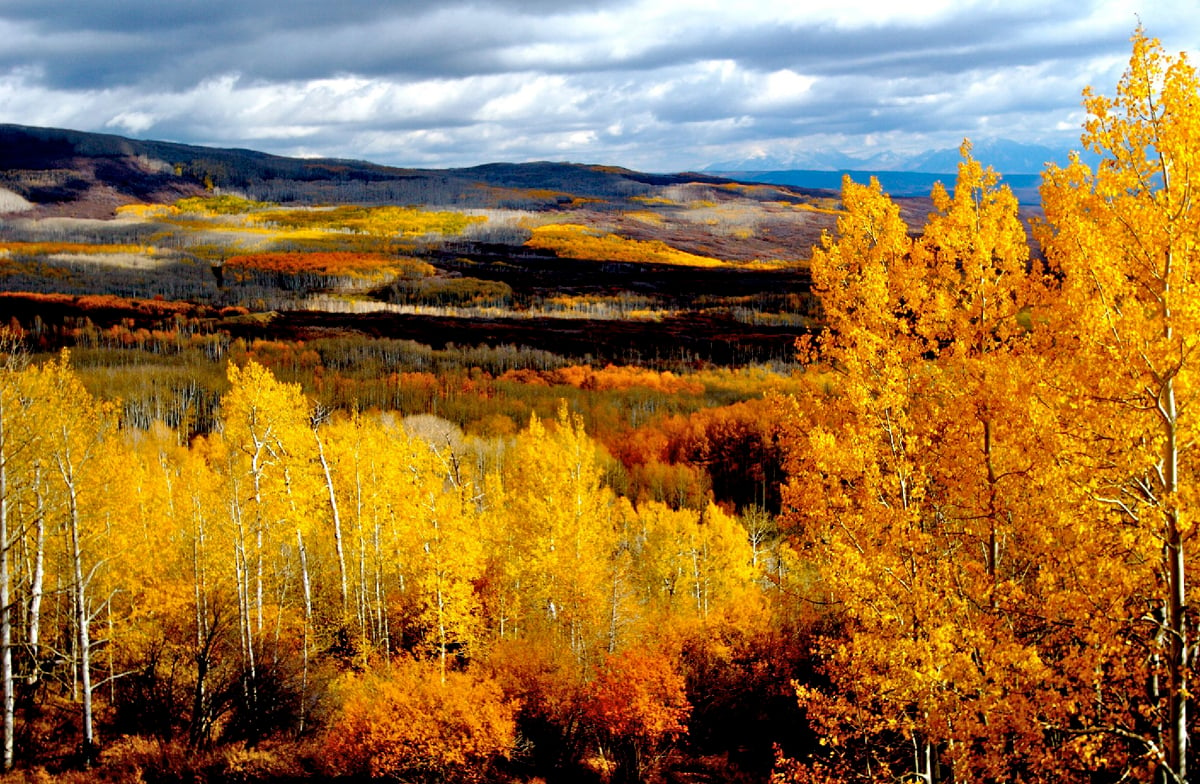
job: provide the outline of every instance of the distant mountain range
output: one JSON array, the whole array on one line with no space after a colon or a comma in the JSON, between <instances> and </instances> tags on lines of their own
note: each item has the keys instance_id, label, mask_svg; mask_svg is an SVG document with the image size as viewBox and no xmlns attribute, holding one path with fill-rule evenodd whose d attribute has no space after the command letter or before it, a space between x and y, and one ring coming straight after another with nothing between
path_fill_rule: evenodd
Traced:
<instances>
[{"instance_id":1,"label":"distant mountain range","mask_svg":"<svg viewBox=\"0 0 1200 784\"><path fill-rule=\"evenodd\" d=\"M783 158L764 155L717 163L705 168L705 172L739 180L810 189L840 190L843 176L848 175L857 182L867 182L870 177L877 177L885 191L894 197L927 197L936 181L952 186L961 156L956 147L928 151L906 156L889 152L861 158L834 151L814 151L790 155ZM1065 165L1069 158L1069 150L1002 140L989 140L976 143L972 151L973 158L1001 173L1003 182L1012 189L1022 204L1032 206L1040 205L1038 189L1046 163ZM1085 153L1084 160L1094 166L1095 157Z\"/></svg>"},{"instance_id":2,"label":"distant mountain range","mask_svg":"<svg viewBox=\"0 0 1200 784\"><path fill-rule=\"evenodd\" d=\"M866 156L855 156L836 151L805 151L782 156L765 154L718 162L706 167L704 171L714 173L775 172L799 170L810 171L906 172L936 174L954 174L960 159L958 146L905 155L889 152ZM1069 149L1021 143L1009 140L997 139L974 142L972 154L975 158L1004 175L1039 175L1048 162L1066 165Z\"/></svg>"},{"instance_id":3,"label":"distant mountain range","mask_svg":"<svg viewBox=\"0 0 1200 784\"><path fill-rule=\"evenodd\" d=\"M955 174L950 173L943 174L899 171L843 170L836 171L816 170L786 170L782 171L724 173L727 177L740 181L785 186L806 191L819 190L840 191L843 176L849 176L854 182L865 183L873 177L878 179L884 192L895 198L928 197L935 183L941 181L949 191L953 189ZM1012 189L1020 204L1030 206L1040 205L1039 186L1041 182L1041 174L1018 174L1001 176L1002 183Z\"/></svg>"}]
</instances>

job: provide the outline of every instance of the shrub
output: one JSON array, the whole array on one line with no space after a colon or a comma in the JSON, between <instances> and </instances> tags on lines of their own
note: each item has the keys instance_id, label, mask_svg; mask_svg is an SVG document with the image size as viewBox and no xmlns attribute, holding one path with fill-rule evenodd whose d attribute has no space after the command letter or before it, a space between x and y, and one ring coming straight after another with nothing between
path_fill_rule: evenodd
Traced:
<instances>
[{"instance_id":1,"label":"shrub","mask_svg":"<svg viewBox=\"0 0 1200 784\"><path fill-rule=\"evenodd\" d=\"M615 757L615 768L608 772L621 781L641 781L674 739L687 733L686 723L692 709L686 695L685 679L678 671L672 657L663 651L646 648L631 648L611 656L606 661L591 686L586 718L593 728L601 745L602 753L607 746Z\"/></svg>"},{"instance_id":2,"label":"shrub","mask_svg":"<svg viewBox=\"0 0 1200 784\"><path fill-rule=\"evenodd\" d=\"M499 760L508 756L515 743L516 703L505 699L497 682L473 673L449 672L443 682L439 669L426 662L405 661L364 676L347 676L342 707L328 729L325 761L335 774L356 777L390 778L408 781L475 782L483 780Z\"/></svg>"}]
</instances>

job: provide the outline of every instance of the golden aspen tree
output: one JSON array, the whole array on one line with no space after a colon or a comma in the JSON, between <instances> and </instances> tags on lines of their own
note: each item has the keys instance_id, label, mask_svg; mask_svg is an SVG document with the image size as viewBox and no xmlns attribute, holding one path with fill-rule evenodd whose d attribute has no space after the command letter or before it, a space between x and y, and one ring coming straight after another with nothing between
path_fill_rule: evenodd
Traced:
<instances>
[{"instance_id":1,"label":"golden aspen tree","mask_svg":"<svg viewBox=\"0 0 1200 784\"><path fill-rule=\"evenodd\" d=\"M526 571L523 563L529 542L523 538L520 522L512 518L502 500L504 496L504 484L499 472L491 471L483 477L483 507L481 511L481 533L485 554L481 578L478 584L482 616L485 626L485 635L496 644L506 640L516 640L528 631L534 619L526 617L522 594Z\"/></svg>"},{"instance_id":2,"label":"golden aspen tree","mask_svg":"<svg viewBox=\"0 0 1200 784\"><path fill-rule=\"evenodd\" d=\"M221 399L225 439L229 445L230 512L236 528L235 554L244 660L248 676L246 699L253 713L258 707L257 687L266 642L272 642L273 662L279 659L284 627L294 623L288 612L286 596L299 594L302 600L302 651L306 678L312 616L312 587L307 560L305 535L321 503L322 483L316 469L315 446L309 423L309 406L298 384L280 383L269 370L252 361L243 368L229 366L230 391ZM292 584L298 571L300 586Z\"/></svg>"},{"instance_id":3,"label":"golden aspen tree","mask_svg":"<svg viewBox=\"0 0 1200 784\"><path fill-rule=\"evenodd\" d=\"M190 449L179 445L176 434L159 423L146 431L121 429L105 456L105 473L111 480L102 496L101 514L109 521L107 589L111 593L103 619L107 626L104 650L108 690L121 731L145 733L168 739L183 731L192 746L208 742L220 703L220 693L234 680L236 647L226 631L232 621L232 573L226 554L232 549L223 502L218 493L220 482L204 459L209 453L207 439L198 439Z\"/></svg>"},{"instance_id":4,"label":"golden aspen tree","mask_svg":"<svg viewBox=\"0 0 1200 784\"><path fill-rule=\"evenodd\" d=\"M93 643L92 622L100 608L94 596L93 588L104 559L105 546L99 541L107 531L93 515L97 497L106 482L101 459L109 445L105 443L114 420L112 406L98 401L88 392L69 365L65 352L59 359L48 362L37 370L40 397L37 415L43 435L42 443L46 459L65 498L65 521L70 590L73 605L75 660L82 715L82 750L84 760L90 763L96 755L97 747L94 725Z\"/></svg>"},{"instance_id":5,"label":"golden aspen tree","mask_svg":"<svg viewBox=\"0 0 1200 784\"><path fill-rule=\"evenodd\" d=\"M313 412L310 422L317 449L317 455L325 482L337 560L340 592L342 624L349 609L349 586L343 537L341 508L334 483L331 465L320 430L328 416L328 412L319 409Z\"/></svg>"},{"instance_id":6,"label":"golden aspen tree","mask_svg":"<svg viewBox=\"0 0 1200 784\"><path fill-rule=\"evenodd\" d=\"M409 545L404 552L414 573L415 588L419 593L419 618L428 629L430 641L438 658L443 684L446 678L448 655L452 648L463 652L476 642L480 611L473 586L482 569L482 542L478 534L478 523L473 507L474 488L456 473L453 460L419 438L409 438L405 451L407 467L402 477L411 485L412 503L404 536Z\"/></svg>"},{"instance_id":7,"label":"golden aspen tree","mask_svg":"<svg viewBox=\"0 0 1200 784\"><path fill-rule=\"evenodd\" d=\"M358 654L366 655L373 646L387 652L389 645L389 621L388 586L398 582L391 578L395 565L384 559L385 537L393 518L393 502L398 483L395 478L403 476L403 452L394 444L401 434L391 432L380 422L357 415L343 417L335 416L320 424L318 457L322 461L332 508L335 503L339 509L333 537L341 540L338 556L339 579L345 579L345 599L352 606L344 609L355 620L357 639L350 648ZM343 628L341 633L350 634L349 628Z\"/></svg>"},{"instance_id":8,"label":"golden aspen tree","mask_svg":"<svg viewBox=\"0 0 1200 784\"><path fill-rule=\"evenodd\" d=\"M602 470L597 446L585 433L580 417L569 414L563 403L552 429L534 416L505 457L502 487L489 493L489 503L494 506L493 518L502 518L498 532L503 550L495 556L507 561L505 587L523 634L545 629L557 643L570 650L581 665L606 638L610 625L607 609L611 596L611 559L618 546L615 523L613 494L601 484Z\"/></svg>"},{"instance_id":9,"label":"golden aspen tree","mask_svg":"<svg viewBox=\"0 0 1200 784\"><path fill-rule=\"evenodd\" d=\"M1019 435L1028 422L1025 400L1015 382L1022 377L1018 348L1029 341L1020 319L1040 288L1029 274L1027 242L1012 194L974 160L965 144L953 198L940 186L934 193L935 212L920 241L911 241L894 205L878 189L846 183L838 240L828 238L814 255L813 273L829 329L804 351L835 370L834 394L810 405L809 419L801 425L798 407L789 426L793 477L785 494L795 523L822 566L823 587L840 609L845 637L829 641L827 668L840 695L802 689L804 701L835 747L858 737L880 767L906 764L901 750L877 742L892 733L906 739L911 773L930 783L950 776L1005 775L1005 765L1022 765L1021 755L998 758L975 753L979 737L1008 736L1008 742L1028 747L1032 729L1025 703L1012 696L1044 674L1040 661L1012 622L1014 604L1028 599L1023 582L1029 556L1019 552L1024 530L1038 520L1019 499L1028 443ZM974 716L991 714L991 725L982 728Z\"/></svg>"},{"instance_id":10,"label":"golden aspen tree","mask_svg":"<svg viewBox=\"0 0 1200 784\"><path fill-rule=\"evenodd\" d=\"M634 569L638 576L639 594L648 607L651 623L656 623L666 616L690 617L703 620L726 603L741 600L754 587L753 553L744 530L735 520L712 504L703 511L687 509L674 510L659 502L648 502L637 508Z\"/></svg>"},{"instance_id":11,"label":"golden aspen tree","mask_svg":"<svg viewBox=\"0 0 1200 784\"><path fill-rule=\"evenodd\" d=\"M943 685L937 735L943 739L942 757L955 778L1037 776L1048 762L1042 727L1045 716L1033 695L1048 676L1039 625L1060 620L1040 613L1046 590L1055 585L1053 564L1063 536L1056 515L1066 497L1051 490L1059 479L1051 457L1059 449L1039 394L1038 380L1045 375L1030 328L1034 310L1047 302L1047 279L1030 259L1028 241L1014 196L996 173L972 158L970 144L965 141L952 196L939 184L931 194L935 208L914 251L928 292L916 316L918 331L930 342L929 364L935 380L927 392L920 438L928 484L925 502L933 531L946 558L943 574L947 641L940 664L950 676ZM988 750L990 745L1014 750L1003 754Z\"/></svg>"},{"instance_id":12,"label":"golden aspen tree","mask_svg":"<svg viewBox=\"0 0 1200 784\"><path fill-rule=\"evenodd\" d=\"M189 636L190 657L195 665L191 689L188 741L193 748L210 742L220 709L221 693L235 677L236 658L237 643L230 638L230 626L237 623L235 595L235 570L230 567L230 554L235 551L233 524L228 513L229 502L221 495L226 486L216 468L222 465L224 444L219 435L194 439L189 449L182 449L160 461L161 471L174 477L171 486L176 557L186 562L191 584L186 594L192 605L192 632Z\"/></svg>"},{"instance_id":13,"label":"golden aspen tree","mask_svg":"<svg viewBox=\"0 0 1200 784\"><path fill-rule=\"evenodd\" d=\"M1047 257L1062 279L1061 301L1050 317L1047 352L1057 360L1052 369L1062 378L1062 429L1070 435L1073 447L1060 456L1072 483L1082 488L1090 502L1081 511L1116 540L1129 542L1121 560L1148 568L1138 594L1127 596L1121 640L1125 651L1111 649L1100 659L1103 666L1133 675L1149 685L1146 700L1114 698L1092 713L1090 731L1130 744L1133 755L1151 761L1165 782L1189 780L1189 704L1195 641L1194 593L1187 579L1196 550L1194 510L1197 500L1196 427L1193 414L1197 380L1197 347L1200 342L1200 211L1196 202L1200 157L1200 80L1185 56L1165 56L1159 43L1139 29L1134 35L1132 57L1112 99L1085 91L1088 114L1082 143L1102 159L1094 171L1077 156L1066 168L1049 167L1041 190L1046 217L1038 236Z\"/></svg>"},{"instance_id":14,"label":"golden aspen tree","mask_svg":"<svg viewBox=\"0 0 1200 784\"><path fill-rule=\"evenodd\" d=\"M13 545L18 541L21 534L17 519L15 502L18 494L17 461L30 458L36 437L36 429L29 415L29 406L22 389L26 360L17 337L0 329L0 688L3 698L2 740L3 744L2 766L6 772L13 767L15 752L15 683L13 665Z\"/></svg>"},{"instance_id":15,"label":"golden aspen tree","mask_svg":"<svg viewBox=\"0 0 1200 784\"><path fill-rule=\"evenodd\" d=\"M42 639L43 614L42 607L46 594L48 542L53 495L46 459L41 448L34 450L24 465L26 477L24 536L20 541L21 585L25 633L24 645L27 670L25 680L27 686L34 687L41 679L44 653ZM24 375L23 398L33 410L34 403L46 397L36 391L36 383L41 377L39 373L28 372ZM31 422L38 423L38 416L32 409L30 415Z\"/></svg>"},{"instance_id":16,"label":"golden aspen tree","mask_svg":"<svg viewBox=\"0 0 1200 784\"><path fill-rule=\"evenodd\" d=\"M687 584L690 562L686 549L688 540L687 529L695 525L696 511L687 509L674 510L660 502L649 502L641 504L635 514L631 538L638 589L638 598L645 607L644 612L656 621L677 611L679 605L689 608L694 606L688 595Z\"/></svg>"},{"instance_id":17,"label":"golden aspen tree","mask_svg":"<svg viewBox=\"0 0 1200 784\"><path fill-rule=\"evenodd\" d=\"M942 605L943 555L932 535L924 503L928 480L916 430L931 381L926 340L916 332L915 317L925 297L911 239L895 205L874 181L864 187L847 179L843 183L844 214L838 219L837 238L827 235L812 257L813 288L820 297L828 329L800 348L807 361L828 363L836 373L837 398L828 400L820 417L799 427L797 410L788 418L791 480L784 495L805 541L819 547L825 585L855 629L850 635L858 654L836 647L829 666L836 681L897 698L887 704L852 712L847 701L837 700L823 710L819 693L803 693L814 716L828 716L839 726L824 728L835 747L850 733L875 734L889 728L911 741L916 752L916 775L932 777L936 740L930 733L928 714L934 709L939 683L908 678L905 673L928 672Z\"/></svg>"},{"instance_id":18,"label":"golden aspen tree","mask_svg":"<svg viewBox=\"0 0 1200 784\"><path fill-rule=\"evenodd\" d=\"M358 558L362 595L360 602L376 648L387 654L399 639L399 629L395 627L393 617L407 588L410 565L401 553L408 553L404 522L418 503L407 462L409 438L398 422L361 420L345 435L353 440L352 460L343 463L342 479L352 484L349 491L354 499L355 526L358 542Z\"/></svg>"}]
</instances>

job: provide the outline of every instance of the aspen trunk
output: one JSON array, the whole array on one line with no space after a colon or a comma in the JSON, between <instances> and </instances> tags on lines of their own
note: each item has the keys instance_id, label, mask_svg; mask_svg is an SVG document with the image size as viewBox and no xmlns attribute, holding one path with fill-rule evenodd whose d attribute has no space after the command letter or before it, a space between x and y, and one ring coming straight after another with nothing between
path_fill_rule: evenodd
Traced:
<instances>
[{"instance_id":1,"label":"aspen trunk","mask_svg":"<svg viewBox=\"0 0 1200 784\"><path fill-rule=\"evenodd\" d=\"M208 622L207 578L204 565L205 537L204 521L199 500L194 498L193 519L194 523L193 540L193 576L196 642L196 678L193 694L191 725L189 736L190 745L195 748L206 738L208 729L208 706L207 683L211 627Z\"/></svg>"},{"instance_id":2,"label":"aspen trunk","mask_svg":"<svg viewBox=\"0 0 1200 784\"><path fill-rule=\"evenodd\" d=\"M378 642L382 648L386 657L390 652L390 640L383 567L384 559L382 546L381 525L377 519L374 528L373 538L374 552L374 595L376 634Z\"/></svg>"},{"instance_id":3,"label":"aspen trunk","mask_svg":"<svg viewBox=\"0 0 1200 784\"><path fill-rule=\"evenodd\" d=\"M8 457L6 449L3 409L0 407L0 688L3 694L3 768L6 772L12 768L14 757L14 738L15 702L12 657L12 620L10 590L9 511Z\"/></svg>"},{"instance_id":4,"label":"aspen trunk","mask_svg":"<svg viewBox=\"0 0 1200 784\"><path fill-rule=\"evenodd\" d=\"M358 584L356 590L356 610L359 627L360 639L366 642L371 640L371 635L369 631L369 618L370 608L367 590L367 569L366 565L367 553L367 544L363 526L363 505L361 477L356 466L355 477L355 515L358 552Z\"/></svg>"},{"instance_id":5,"label":"aspen trunk","mask_svg":"<svg viewBox=\"0 0 1200 784\"><path fill-rule=\"evenodd\" d=\"M301 530L297 529L296 534L301 569L304 600L304 621L302 647L303 670L298 721L298 733L303 733L305 728L305 706L307 699L308 671L309 661L309 637L312 614L312 598L306 550Z\"/></svg>"},{"instance_id":6,"label":"aspen trunk","mask_svg":"<svg viewBox=\"0 0 1200 784\"><path fill-rule=\"evenodd\" d=\"M87 584L84 579L81 528L77 492L74 482L68 479L69 521L77 628L78 677L81 689L83 732L83 757L86 764L90 765L95 755L95 742L93 726L93 696L90 669L90 622L87 599Z\"/></svg>"},{"instance_id":7,"label":"aspen trunk","mask_svg":"<svg viewBox=\"0 0 1200 784\"><path fill-rule=\"evenodd\" d=\"M238 604L239 628L246 676L243 680L243 691L248 703L252 705L256 702L256 672L255 635L251 613L251 603L249 577L249 564L246 556L245 539L245 532L240 508L235 498L231 505L231 514L236 524L237 536L234 545L234 557L236 589Z\"/></svg>"},{"instance_id":8,"label":"aspen trunk","mask_svg":"<svg viewBox=\"0 0 1200 784\"><path fill-rule=\"evenodd\" d=\"M1174 382L1169 379L1164 388L1161 405L1165 428L1163 464L1163 487L1166 506L1164 553L1168 592L1167 611L1169 710L1169 722L1166 754L1169 777L1178 782L1186 782L1188 778L1187 756L1189 739L1187 726L1188 668L1188 629L1185 617L1186 599L1186 574L1183 536L1180 525L1177 495L1179 488L1178 424Z\"/></svg>"},{"instance_id":9,"label":"aspen trunk","mask_svg":"<svg viewBox=\"0 0 1200 784\"><path fill-rule=\"evenodd\" d=\"M341 521L338 503L329 465L324 452L322 442L315 425L313 431L318 449L318 456L324 475L332 517L334 541L339 571L341 604L343 616L348 612L348 585L346 564L343 545Z\"/></svg>"},{"instance_id":10,"label":"aspen trunk","mask_svg":"<svg viewBox=\"0 0 1200 784\"><path fill-rule=\"evenodd\" d=\"M256 451L252 461L252 470L254 493L254 519L256 554L255 575L255 589L256 625L254 633L260 640L263 636L264 624L264 585L263 568L264 527L262 506L261 471L260 459L262 451L262 446L256 443Z\"/></svg>"},{"instance_id":11,"label":"aspen trunk","mask_svg":"<svg viewBox=\"0 0 1200 784\"><path fill-rule=\"evenodd\" d=\"M45 506L41 482L41 466L37 463L34 470L35 511L34 518L34 534L35 538L33 572L31 581L28 628L28 647L33 661L26 683L31 686L36 684L40 676L40 636L41 608L44 592L45 568Z\"/></svg>"}]
</instances>

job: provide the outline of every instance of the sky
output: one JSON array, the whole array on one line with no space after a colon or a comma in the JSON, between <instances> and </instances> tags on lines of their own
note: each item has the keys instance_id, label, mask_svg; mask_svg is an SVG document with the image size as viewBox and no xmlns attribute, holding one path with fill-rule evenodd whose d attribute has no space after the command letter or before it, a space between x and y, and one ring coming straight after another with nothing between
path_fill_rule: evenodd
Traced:
<instances>
[{"instance_id":1,"label":"sky","mask_svg":"<svg viewBox=\"0 0 1200 784\"><path fill-rule=\"evenodd\" d=\"M1084 86L1111 95L1129 59L1131 35L1139 22L1173 54L1184 50L1200 66L1200 0L926 0L922 2L847 0L337 0L0 0L0 121L302 156L342 157L401 166L448 167L503 161L551 160L620 165L647 171L682 171L762 155L799 162L813 150L837 150L858 156L953 147L961 140L1002 138L1066 148L1079 147Z\"/></svg>"}]
</instances>

